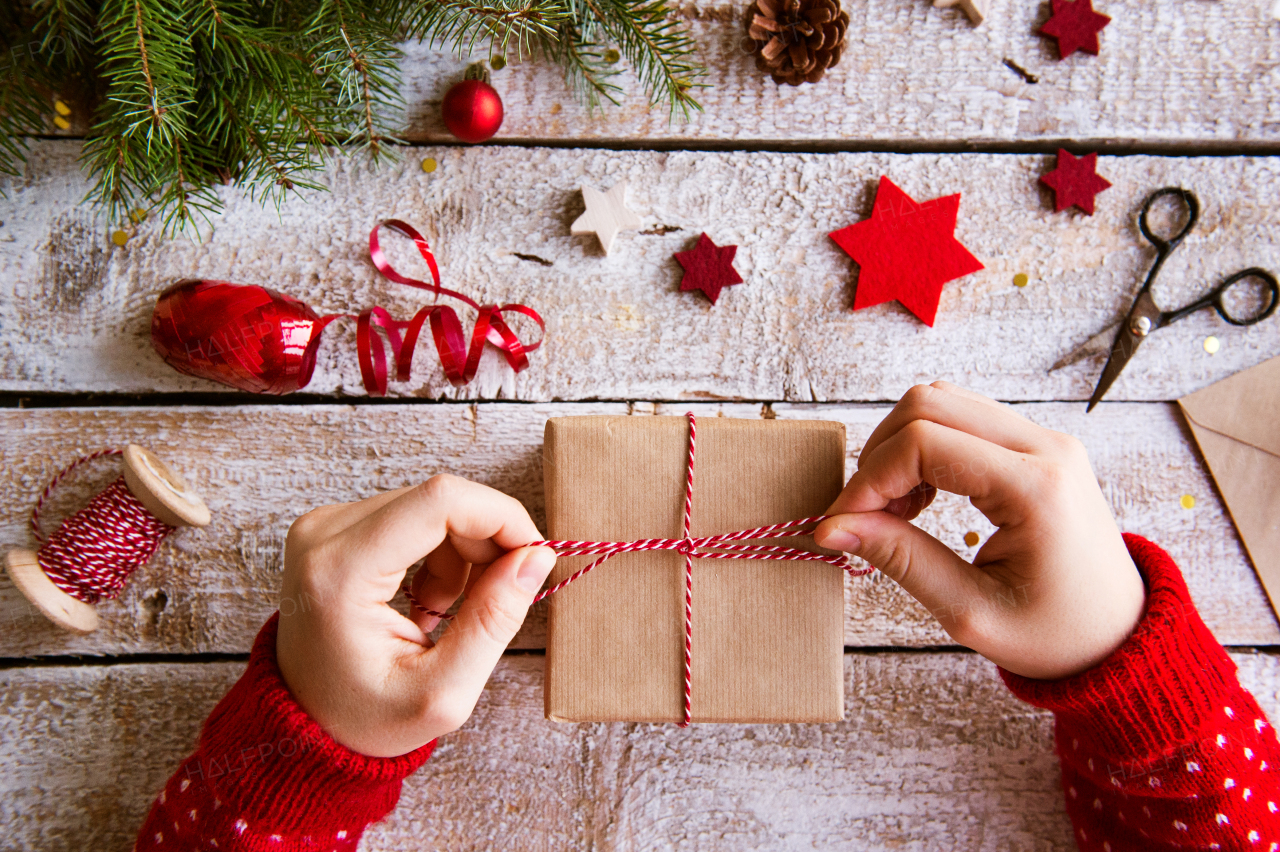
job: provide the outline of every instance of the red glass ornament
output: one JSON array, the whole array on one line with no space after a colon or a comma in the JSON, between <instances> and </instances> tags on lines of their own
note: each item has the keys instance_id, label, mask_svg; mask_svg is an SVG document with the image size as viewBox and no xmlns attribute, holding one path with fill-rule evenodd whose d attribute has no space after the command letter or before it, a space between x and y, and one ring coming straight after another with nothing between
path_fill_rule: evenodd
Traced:
<instances>
[{"instance_id":1,"label":"red glass ornament","mask_svg":"<svg viewBox=\"0 0 1280 852\"><path fill-rule=\"evenodd\" d=\"M154 348L168 364L181 373L218 382L252 393L285 394L306 386L313 375L320 334L333 317L320 317L302 301L263 287L239 285L221 281L187 280L172 286L160 296L152 316L151 337Z\"/></svg>"},{"instance_id":2,"label":"red glass ornament","mask_svg":"<svg viewBox=\"0 0 1280 852\"><path fill-rule=\"evenodd\" d=\"M456 138L469 143L478 143L490 139L499 129L504 118L503 104L497 91L483 80L469 79L456 84L449 89L442 103L442 117L447 128Z\"/></svg>"}]
</instances>

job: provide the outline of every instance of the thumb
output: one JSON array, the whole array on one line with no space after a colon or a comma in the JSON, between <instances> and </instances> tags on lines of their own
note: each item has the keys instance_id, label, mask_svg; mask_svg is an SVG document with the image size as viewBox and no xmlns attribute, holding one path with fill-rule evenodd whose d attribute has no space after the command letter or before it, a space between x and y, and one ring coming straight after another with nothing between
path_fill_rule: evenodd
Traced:
<instances>
[{"instance_id":1,"label":"thumb","mask_svg":"<svg viewBox=\"0 0 1280 852\"><path fill-rule=\"evenodd\" d=\"M532 601L556 562L556 553L548 547L526 546L506 553L490 564L472 586L449 628L431 651L437 684L447 684L447 692L457 701L469 701L469 707L477 700L496 664L522 624Z\"/></svg>"},{"instance_id":2,"label":"thumb","mask_svg":"<svg viewBox=\"0 0 1280 852\"><path fill-rule=\"evenodd\" d=\"M814 539L819 546L852 554L865 560L895 581L927 608L950 631L949 622L968 607L976 592L970 580L972 566L939 540L896 515L885 511L835 515L822 522L815 531Z\"/></svg>"}]
</instances>

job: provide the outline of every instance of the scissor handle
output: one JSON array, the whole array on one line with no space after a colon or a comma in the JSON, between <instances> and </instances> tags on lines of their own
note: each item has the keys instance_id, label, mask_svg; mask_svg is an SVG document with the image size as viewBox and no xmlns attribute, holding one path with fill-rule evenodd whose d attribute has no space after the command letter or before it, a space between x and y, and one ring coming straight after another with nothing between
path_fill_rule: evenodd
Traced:
<instances>
[{"instance_id":1,"label":"scissor handle","mask_svg":"<svg viewBox=\"0 0 1280 852\"><path fill-rule=\"evenodd\" d=\"M1259 323L1274 314L1280 302L1280 286L1275 275L1264 269L1253 267L1236 273L1228 278L1202 298L1178 310L1162 314L1159 325L1166 325L1205 307L1211 307L1227 322L1236 326L1249 326ZM1263 307L1252 315L1242 318L1234 316L1228 311L1224 299L1226 293L1233 285L1250 278L1257 278L1264 282L1267 288L1267 300Z\"/></svg>"},{"instance_id":2,"label":"scissor handle","mask_svg":"<svg viewBox=\"0 0 1280 852\"><path fill-rule=\"evenodd\" d=\"M1163 256L1178 246L1197 223L1200 207L1198 199L1191 191L1178 187L1165 187L1154 192L1148 197L1143 206L1139 218L1139 227L1143 236L1155 246ZM1149 213L1154 204L1160 199L1168 196L1174 196L1180 199L1186 206L1188 217L1186 225L1175 235L1167 240L1154 234L1149 226L1148 219Z\"/></svg>"}]
</instances>

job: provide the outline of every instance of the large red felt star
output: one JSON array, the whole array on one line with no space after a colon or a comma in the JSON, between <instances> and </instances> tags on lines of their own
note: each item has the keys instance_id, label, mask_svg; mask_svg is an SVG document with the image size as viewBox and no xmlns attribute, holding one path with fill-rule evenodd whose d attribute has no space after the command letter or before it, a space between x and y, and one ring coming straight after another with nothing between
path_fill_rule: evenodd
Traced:
<instances>
[{"instance_id":1,"label":"large red felt star","mask_svg":"<svg viewBox=\"0 0 1280 852\"><path fill-rule=\"evenodd\" d=\"M1098 54L1100 49L1098 33L1111 21L1110 17L1096 12L1092 6L1092 0L1052 0L1052 17L1038 30L1042 34L1057 38L1060 58L1064 59L1079 49L1094 56Z\"/></svg>"},{"instance_id":2,"label":"large red felt star","mask_svg":"<svg viewBox=\"0 0 1280 852\"><path fill-rule=\"evenodd\" d=\"M681 291L702 290L714 306L723 287L739 284L744 281L733 266L737 245L719 247L703 232L693 250L675 253L674 257L684 269L681 285Z\"/></svg>"},{"instance_id":3,"label":"large red felt star","mask_svg":"<svg viewBox=\"0 0 1280 852\"><path fill-rule=\"evenodd\" d=\"M886 177L881 177L871 217L830 234L831 238L860 265L860 270L853 309L857 310L895 299L928 326L933 326L943 283L982 269L983 265L954 237L960 196L956 194L920 203L913 200Z\"/></svg>"},{"instance_id":4,"label":"large red felt star","mask_svg":"<svg viewBox=\"0 0 1280 852\"><path fill-rule=\"evenodd\" d=\"M1058 151L1057 168L1041 177L1039 181L1055 190L1056 208L1059 212L1073 205L1089 215L1093 215L1095 211L1095 195L1111 187L1111 183L1096 174L1097 154L1093 153L1077 158L1064 149Z\"/></svg>"}]
</instances>

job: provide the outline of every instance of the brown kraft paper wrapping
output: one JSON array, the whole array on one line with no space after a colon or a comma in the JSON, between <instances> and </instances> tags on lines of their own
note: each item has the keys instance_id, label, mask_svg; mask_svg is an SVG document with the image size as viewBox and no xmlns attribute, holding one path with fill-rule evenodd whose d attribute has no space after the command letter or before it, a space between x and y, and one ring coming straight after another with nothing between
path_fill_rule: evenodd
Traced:
<instances>
[{"instance_id":1,"label":"brown kraft paper wrapping","mask_svg":"<svg viewBox=\"0 0 1280 852\"><path fill-rule=\"evenodd\" d=\"M843 720L843 571L826 563L765 560L694 559L693 606L692 722L827 722ZM550 598L545 689L546 718L569 722L602 721L680 722L683 708L684 556L672 550L618 555ZM550 419L545 430L544 466L550 539L606 541L682 537L689 425L685 417L591 416ZM744 420L709 417L698 420L691 535L695 537L758 527L822 514L843 488L844 425L820 421ZM596 557L561 557L548 583L555 584ZM768 542L818 551L809 537Z\"/></svg>"}]
</instances>

